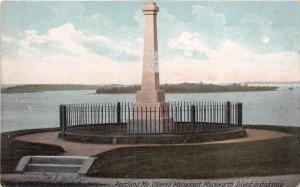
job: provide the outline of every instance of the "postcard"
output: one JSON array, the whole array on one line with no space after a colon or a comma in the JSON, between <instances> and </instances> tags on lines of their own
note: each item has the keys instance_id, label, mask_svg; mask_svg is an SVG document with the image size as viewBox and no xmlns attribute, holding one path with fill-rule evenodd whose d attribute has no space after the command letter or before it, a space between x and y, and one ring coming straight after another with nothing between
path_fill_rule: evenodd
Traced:
<instances>
[{"instance_id":1,"label":"postcard","mask_svg":"<svg viewBox=\"0 0 300 187\"><path fill-rule=\"evenodd\" d=\"M204 1L146 0L124 1L8 1L1 1L1 177L1 185L5 187L91 187L102 186L125 187L300 187L300 1Z\"/></svg>"}]
</instances>

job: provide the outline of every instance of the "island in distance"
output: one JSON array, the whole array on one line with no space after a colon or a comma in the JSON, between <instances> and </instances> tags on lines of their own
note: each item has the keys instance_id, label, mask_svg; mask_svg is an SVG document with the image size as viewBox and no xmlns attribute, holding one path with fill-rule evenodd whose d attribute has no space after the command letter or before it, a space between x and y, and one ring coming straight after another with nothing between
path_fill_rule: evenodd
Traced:
<instances>
[{"instance_id":1,"label":"island in distance","mask_svg":"<svg viewBox=\"0 0 300 187\"><path fill-rule=\"evenodd\" d=\"M79 90L96 90L96 93L101 94L113 94L130 93L134 93L140 89L140 85L122 85L118 84L102 85L92 85L70 84L27 84L25 85L17 85L5 87L2 87L1 92L4 93L27 93L47 91L56 91ZM219 84L192 83L181 83L177 84L165 84L161 85L161 89L168 93L197 93L220 92L235 92L258 91L273 91L278 89L280 87L274 86L249 86L246 84L235 84L237 83L223 85Z\"/></svg>"},{"instance_id":2,"label":"island in distance","mask_svg":"<svg viewBox=\"0 0 300 187\"><path fill-rule=\"evenodd\" d=\"M225 85L217 84L194 83L193 83L181 83L177 84L164 84L160 86L161 89L168 93L198 93L219 92L230 92L263 91L273 91L278 89L280 87L274 86L248 86L247 84L243 85L234 83ZM97 89L95 93L101 94L106 93L110 94L115 93L134 93L139 90L140 90L140 85L120 85L116 86L103 86Z\"/></svg>"}]
</instances>

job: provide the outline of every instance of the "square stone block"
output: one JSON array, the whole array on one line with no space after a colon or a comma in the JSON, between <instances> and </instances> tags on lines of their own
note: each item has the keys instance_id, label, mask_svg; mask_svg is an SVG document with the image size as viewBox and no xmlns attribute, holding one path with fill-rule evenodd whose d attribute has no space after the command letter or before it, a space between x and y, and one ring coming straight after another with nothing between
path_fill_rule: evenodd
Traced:
<instances>
[{"instance_id":1,"label":"square stone block","mask_svg":"<svg viewBox=\"0 0 300 187\"><path fill-rule=\"evenodd\" d=\"M165 95L163 91L159 90L155 90L153 91L137 91L136 94L136 103L139 104L146 103L152 105L150 104L155 104L163 102L164 104L165 100Z\"/></svg>"},{"instance_id":2,"label":"square stone block","mask_svg":"<svg viewBox=\"0 0 300 187\"><path fill-rule=\"evenodd\" d=\"M127 124L127 132L131 134L148 134L167 133L172 133L174 129L174 126L173 119L169 118L168 119L164 118L166 119L146 119L148 120L144 119L143 120L135 119L129 120Z\"/></svg>"}]
</instances>

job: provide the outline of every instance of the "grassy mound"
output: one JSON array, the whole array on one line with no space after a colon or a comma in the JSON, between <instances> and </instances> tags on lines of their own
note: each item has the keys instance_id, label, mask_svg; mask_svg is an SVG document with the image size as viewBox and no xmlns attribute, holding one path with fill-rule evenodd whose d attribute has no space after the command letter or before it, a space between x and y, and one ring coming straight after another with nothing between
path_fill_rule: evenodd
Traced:
<instances>
[{"instance_id":1,"label":"grassy mound","mask_svg":"<svg viewBox=\"0 0 300 187\"><path fill-rule=\"evenodd\" d=\"M275 175L280 174L293 174L300 173L300 128L292 127L258 126L260 127L250 127L253 128L270 129L292 133L294 136L270 140L238 143L226 144L198 145L189 146L151 147L123 148L113 150L99 155L89 172L88 176L101 177L138 178L181 178L185 179L202 178L222 178L227 177L250 176Z\"/></svg>"}]
</instances>

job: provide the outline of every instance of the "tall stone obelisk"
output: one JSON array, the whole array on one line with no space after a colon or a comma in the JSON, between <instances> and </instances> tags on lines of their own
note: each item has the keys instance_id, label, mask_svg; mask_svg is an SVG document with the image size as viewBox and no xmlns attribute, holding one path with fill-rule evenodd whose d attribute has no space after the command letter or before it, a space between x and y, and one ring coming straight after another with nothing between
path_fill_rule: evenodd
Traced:
<instances>
[{"instance_id":1,"label":"tall stone obelisk","mask_svg":"<svg viewBox=\"0 0 300 187\"><path fill-rule=\"evenodd\" d=\"M159 8L153 0L146 0L143 7L144 19L144 47L143 62L142 77L141 90L136 92L136 102L134 105L135 111L137 111L134 118L135 126L132 130L138 133L147 133L155 131L161 132L172 131L173 129L173 120L169 118L169 112L168 103L165 102L165 95L164 91L160 90L159 76L158 57L157 25L156 17L159 10ZM147 120L149 124L147 128Z\"/></svg>"},{"instance_id":2,"label":"tall stone obelisk","mask_svg":"<svg viewBox=\"0 0 300 187\"><path fill-rule=\"evenodd\" d=\"M166 106L165 99L165 93L160 89L159 80L158 54L157 31L157 27L156 16L159 8L154 1L150 0L146 0L143 7L144 19L145 20L144 24L144 51L143 62L142 79L141 90L136 93L136 102L135 106L147 107L154 106Z\"/></svg>"}]
</instances>

